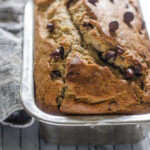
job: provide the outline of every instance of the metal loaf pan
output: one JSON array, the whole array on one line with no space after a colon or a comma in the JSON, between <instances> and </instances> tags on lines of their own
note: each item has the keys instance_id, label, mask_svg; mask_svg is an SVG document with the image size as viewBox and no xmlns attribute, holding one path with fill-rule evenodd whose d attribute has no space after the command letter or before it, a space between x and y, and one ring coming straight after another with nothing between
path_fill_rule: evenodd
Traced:
<instances>
[{"instance_id":1,"label":"metal loaf pan","mask_svg":"<svg viewBox=\"0 0 150 150\"><path fill-rule=\"evenodd\" d=\"M35 103L34 90L33 67L34 55L33 45L34 43L33 39L34 35L34 10L33 12L34 5L33 1L29 0L25 7L24 26L24 41L23 64L22 78L21 87L21 95L22 103L26 111L32 116L40 122L41 129L41 133L47 141L54 143L61 144L94 144L92 145L101 144L117 144L134 143L138 142L144 138L150 130L149 123L150 125L150 114L134 115L127 116L121 115L112 115L78 116L56 116L46 113L42 111L37 107Z\"/></svg>"}]
</instances>

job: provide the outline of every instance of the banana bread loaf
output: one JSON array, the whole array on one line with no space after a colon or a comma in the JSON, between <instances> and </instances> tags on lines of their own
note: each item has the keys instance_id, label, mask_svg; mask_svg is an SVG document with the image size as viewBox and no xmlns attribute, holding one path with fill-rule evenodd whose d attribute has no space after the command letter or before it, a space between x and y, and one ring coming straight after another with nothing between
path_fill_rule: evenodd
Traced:
<instances>
[{"instance_id":1,"label":"banana bread loaf","mask_svg":"<svg viewBox=\"0 0 150 150\"><path fill-rule=\"evenodd\" d=\"M35 39L34 68L35 88L36 104L43 110L50 113L57 108L60 111L67 114L122 114L145 113L150 112L150 43L141 11L139 5L138 0L35 0Z\"/></svg>"}]
</instances>

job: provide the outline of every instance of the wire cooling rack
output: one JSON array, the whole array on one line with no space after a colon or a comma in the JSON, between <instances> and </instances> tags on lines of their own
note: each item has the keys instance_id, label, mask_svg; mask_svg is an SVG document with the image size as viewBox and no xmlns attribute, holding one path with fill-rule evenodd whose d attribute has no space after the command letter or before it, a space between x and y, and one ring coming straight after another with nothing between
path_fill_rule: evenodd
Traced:
<instances>
[{"instance_id":1,"label":"wire cooling rack","mask_svg":"<svg viewBox=\"0 0 150 150\"><path fill-rule=\"evenodd\" d=\"M148 137L139 143L135 144L121 145L96 145L98 146L84 145L81 146L77 145L57 145L49 143L46 143L40 135L39 132L39 125L37 121L35 124L28 128L22 129L18 129L0 125L0 150L150 150L150 133Z\"/></svg>"}]
</instances>

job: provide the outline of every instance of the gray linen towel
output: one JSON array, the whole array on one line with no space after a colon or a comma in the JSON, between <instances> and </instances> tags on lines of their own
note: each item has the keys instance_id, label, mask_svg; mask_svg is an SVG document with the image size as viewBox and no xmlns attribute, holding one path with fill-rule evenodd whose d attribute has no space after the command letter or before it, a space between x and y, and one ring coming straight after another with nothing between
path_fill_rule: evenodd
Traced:
<instances>
[{"instance_id":1,"label":"gray linen towel","mask_svg":"<svg viewBox=\"0 0 150 150\"><path fill-rule=\"evenodd\" d=\"M23 30L23 15L24 7L26 0L0 0L0 122L4 124L8 124L15 127L24 127L28 126L32 124L34 120L25 113L26 112L21 109L23 109L20 102L20 76L22 64L22 52Z\"/></svg>"}]
</instances>

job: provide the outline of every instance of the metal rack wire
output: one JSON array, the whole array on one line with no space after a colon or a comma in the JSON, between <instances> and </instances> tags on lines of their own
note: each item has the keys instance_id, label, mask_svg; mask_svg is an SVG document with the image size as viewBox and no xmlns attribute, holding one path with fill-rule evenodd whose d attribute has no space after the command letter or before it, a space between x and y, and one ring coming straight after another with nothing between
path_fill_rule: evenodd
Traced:
<instances>
[{"instance_id":1,"label":"metal rack wire","mask_svg":"<svg viewBox=\"0 0 150 150\"><path fill-rule=\"evenodd\" d=\"M58 145L47 143L46 143L40 135L39 130L39 126L37 122L34 125L28 128L23 129L19 129L13 128L6 126L0 126L0 150L150 150L150 135L145 139L139 143L135 144L121 145L107 145L99 146L101 145L96 146L86 145L78 146L80 145Z\"/></svg>"}]
</instances>

